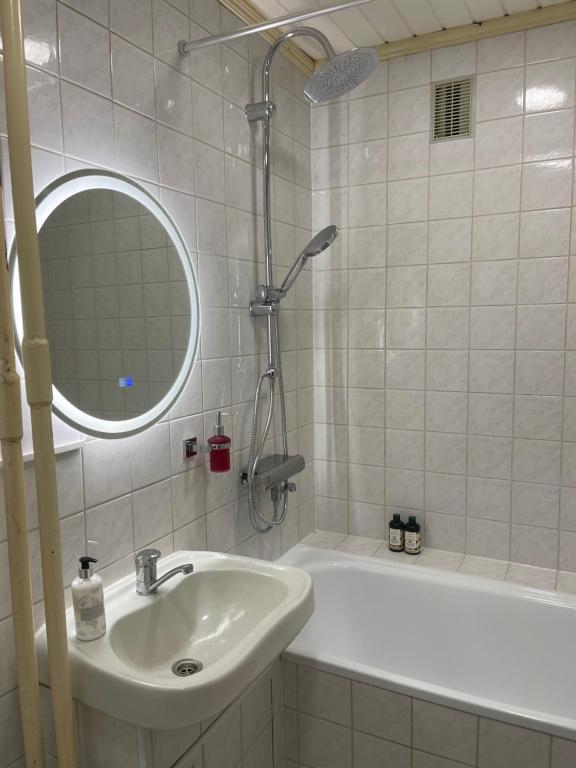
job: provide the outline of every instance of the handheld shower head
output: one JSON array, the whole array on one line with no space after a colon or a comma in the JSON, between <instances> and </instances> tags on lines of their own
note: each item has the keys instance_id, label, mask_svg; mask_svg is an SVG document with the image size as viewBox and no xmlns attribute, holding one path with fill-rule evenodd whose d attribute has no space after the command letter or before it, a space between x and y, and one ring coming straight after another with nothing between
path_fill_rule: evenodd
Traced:
<instances>
[{"instance_id":1,"label":"handheld shower head","mask_svg":"<svg viewBox=\"0 0 576 768\"><path fill-rule=\"evenodd\" d=\"M313 257L325 250L335 241L338 235L338 228L334 225L330 225L316 234L303 250L301 255L305 255L308 258Z\"/></svg>"},{"instance_id":2,"label":"handheld shower head","mask_svg":"<svg viewBox=\"0 0 576 768\"><path fill-rule=\"evenodd\" d=\"M308 79L305 85L304 92L307 99L314 104L329 100L335 99L354 89L367 79L376 67L379 61L379 54L374 48L358 48L333 56Z\"/></svg>"},{"instance_id":3,"label":"handheld shower head","mask_svg":"<svg viewBox=\"0 0 576 768\"><path fill-rule=\"evenodd\" d=\"M280 289L280 293L285 295L299 275L309 258L315 257L329 247L336 239L338 235L338 228L334 225L330 225L317 233L301 252L296 261L288 273Z\"/></svg>"}]
</instances>

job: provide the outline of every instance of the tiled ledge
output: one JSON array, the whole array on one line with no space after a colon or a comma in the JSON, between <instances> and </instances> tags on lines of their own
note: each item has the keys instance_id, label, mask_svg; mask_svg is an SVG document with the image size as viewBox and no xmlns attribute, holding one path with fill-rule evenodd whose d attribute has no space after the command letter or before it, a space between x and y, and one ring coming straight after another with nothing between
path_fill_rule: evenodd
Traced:
<instances>
[{"instance_id":1,"label":"tiled ledge","mask_svg":"<svg viewBox=\"0 0 576 768\"><path fill-rule=\"evenodd\" d=\"M576 594L576 573L553 570L499 560L479 557L441 550L424 548L421 554L416 556L391 552L386 541L352 536L326 531L317 530L307 537L301 543L311 546L342 551L347 553L386 559L405 564L419 565L486 577L497 580L503 580L540 589L553 590L572 594Z\"/></svg>"}]
</instances>

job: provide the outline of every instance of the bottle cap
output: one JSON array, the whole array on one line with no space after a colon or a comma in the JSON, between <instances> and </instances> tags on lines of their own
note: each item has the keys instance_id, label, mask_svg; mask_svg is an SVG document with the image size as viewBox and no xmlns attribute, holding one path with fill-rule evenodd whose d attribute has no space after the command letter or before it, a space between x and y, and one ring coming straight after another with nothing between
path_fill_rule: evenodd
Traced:
<instances>
[{"instance_id":1,"label":"bottle cap","mask_svg":"<svg viewBox=\"0 0 576 768\"><path fill-rule=\"evenodd\" d=\"M393 516L393 521L395 522L399 522L401 519L401 517L399 513L394 513Z\"/></svg>"},{"instance_id":2,"label":"bottle cap","mask_svg":"<svg viewBox=\"0 0 576 768\"><path fill-rule=\"evenodd\" d=\"M409 523L411 524L415 524L416 522L416 517L414 516L409 516Z\"/></svg>"}]
</instances>

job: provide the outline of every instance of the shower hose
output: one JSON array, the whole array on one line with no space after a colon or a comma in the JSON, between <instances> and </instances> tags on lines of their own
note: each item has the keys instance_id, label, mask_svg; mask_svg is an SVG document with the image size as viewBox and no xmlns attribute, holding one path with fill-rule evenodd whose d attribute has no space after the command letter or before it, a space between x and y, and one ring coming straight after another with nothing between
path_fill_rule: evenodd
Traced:
<instances>
[{"instance_id":1,"label":"shower hose","mask_svg":"<svg viewBox=\"0 0 576 768\"><path fill-rule=\"evenodd\" d=\"M255 391L251 438L249 453L247 474L248 496L248 505L251 522L254 528L260 533L266 533L282 523L286 517L288 502L288 487L281 488L281 501L272 497L273 511L271 517L266 516L260 508L254 490L254 483L257 472L258 464L262 456L272 423L277 385L280 404L283 455L286 460L288 456L287 421L281 357L278 315L274 315L271 319L273 348L272 365L260 375ZM263 384L266 379L269 384L269 394L266 418L260 439L258 439L259 408Z\"/></svg>"}]
</instances>

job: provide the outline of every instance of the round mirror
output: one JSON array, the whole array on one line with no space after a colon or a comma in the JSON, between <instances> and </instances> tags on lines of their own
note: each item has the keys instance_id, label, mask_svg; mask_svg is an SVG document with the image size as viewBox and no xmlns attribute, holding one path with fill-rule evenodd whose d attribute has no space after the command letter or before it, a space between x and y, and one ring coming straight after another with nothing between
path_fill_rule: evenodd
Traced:
<instances>
[{"instance_id":1,"label":"round mirror","mask_svg":"<svg viewBox=\"0 0 576 768\"><path fill-rule=\"evenodd\" d=\"M44 190L36 200L36 210L47 334L51 351L54 411L63 421L88 434L103 437L122 437L139 432L161 418L178 398L192 370L198 341L199 307L196 280L191 259L181 235L165 210L145 189L123 177L108 172L84 171L63 176ZM20 357L23 329L17 256L14 243L11 250L13 310Z\"/></svg>"}]
</instances>

